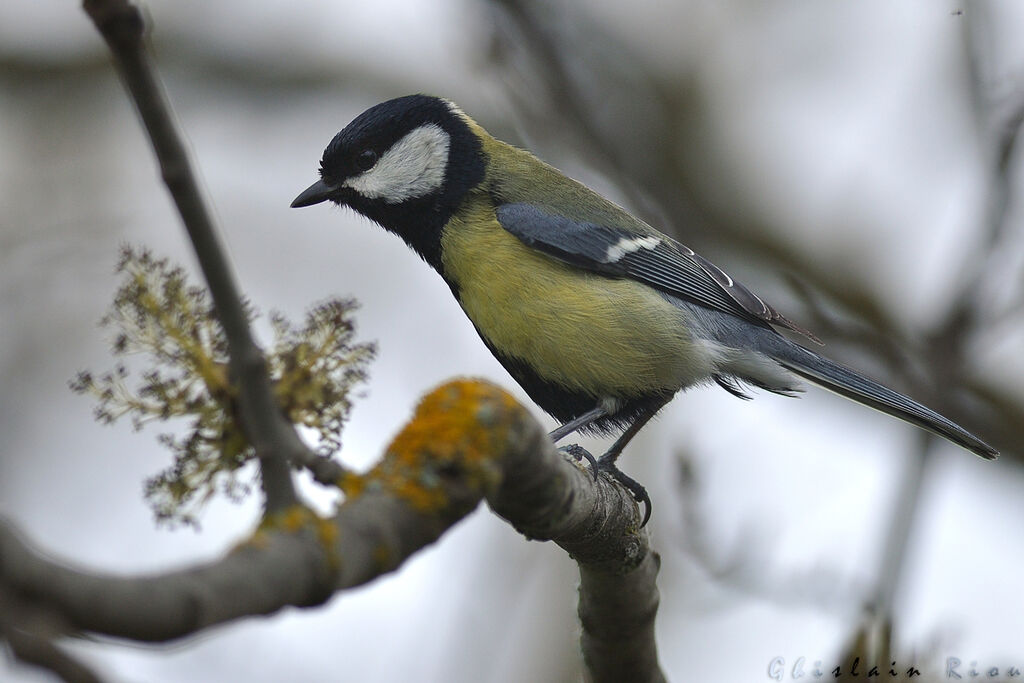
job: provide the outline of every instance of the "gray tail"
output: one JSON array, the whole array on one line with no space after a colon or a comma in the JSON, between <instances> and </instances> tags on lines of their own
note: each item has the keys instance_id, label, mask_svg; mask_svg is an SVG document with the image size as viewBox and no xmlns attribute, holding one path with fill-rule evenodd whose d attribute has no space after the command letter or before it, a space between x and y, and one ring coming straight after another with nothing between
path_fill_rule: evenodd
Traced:
<instances>
[{"instance_id":1,"label":"gray tail","mask_svg":"<svg viewBox=\"0 0 1024 683\"><path fill-rule=\"evenodd\" d=\"M995 459L999 452L955 423L923 405L856 372L776 335L769 339L764 339L759 350L799 377L847 398L918 426L950 441L986 459Z\"/></svg>"}]
</instances>

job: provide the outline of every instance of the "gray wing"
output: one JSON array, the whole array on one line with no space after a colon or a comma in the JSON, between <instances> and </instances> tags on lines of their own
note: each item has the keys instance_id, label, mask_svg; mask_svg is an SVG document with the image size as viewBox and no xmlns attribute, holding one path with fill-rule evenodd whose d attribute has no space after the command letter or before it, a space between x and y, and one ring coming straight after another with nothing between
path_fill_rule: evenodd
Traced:
<instances>
[{"instance_id":1,"label":"gray wing","mask_svg":"<svg viewBox=\"0 0 1024 683\"><path fill-rule=\"evenodd\" d=\"M523 203L510 203L497 206L496 216L501 226L528 246L572 265L601 274L632 279L674 296L680 297L719 311L792 330L816 342L821 343L814 335L790 321L755 294L717 267L685 246L663 235L645 235L609 226L573 220L564 216L549 213L534 205Z\"/></svg>"}]
</instances>

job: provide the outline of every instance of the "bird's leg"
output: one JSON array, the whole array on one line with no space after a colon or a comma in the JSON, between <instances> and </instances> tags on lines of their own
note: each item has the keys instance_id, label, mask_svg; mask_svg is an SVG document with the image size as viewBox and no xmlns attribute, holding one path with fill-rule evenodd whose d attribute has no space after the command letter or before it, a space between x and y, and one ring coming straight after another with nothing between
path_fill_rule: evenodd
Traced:
<instances>
[{"instance_id":1,"label":"bird's leg","mask_svg":"<svg viewBox=\"0 0 1024 683\"><path fill-rule=\"evenodd\" d=\"M608 450L597 460L597 469L606 472L631 492L637 502L644 505L645 511L641 527L645 526L651 516L652 504L648 494L643 486L617 468L615 462L626 446L632 439L653 417L659 409L654 409L639 415L634 421L619 437Z\"/></svg>"},{"instance_id":2,"label":"bird's leg","mask_svg":"<svg viewBox=\"0 0 1024 683\"><path fill-rule=\"evenodd\" d=\"M607 416L607 411L603 408L599 406L567 422L549 433L549 438L556 443L563 438L603 417Z\"/></svg>"},{"instance_id":3,"label":"bird's leg","mask_svg":"<svg viewBox=\"0 0 1024 683\"><path fill-rule=\"evenodd\" d=\"M600 471L604 471L630 491L637 502L643 504L645 510L641 528L646 525L651 515L652 505L648 494L643 486L617 468L615 462L626 446L639 431L649 422L662 406L660 406L640 414L601 457L595 460L587 450L575 444L559 449L579 460L586 459L591 465L592 471L596 479ZM556 443L568 435L608 415L605 409L599 406L549 432L549 438Z\"/></svg>"},{"instance_id":4,"label":"bird's leg","mask_svg":"<svg viewBox=\"0 0 1024 683\"><path fill-rule=\"evenodd\" d=\"M549 433L549 438L555 443L575 431L590 424L607 415L607 411L599 406L568 422ZM583 459L587 460L591 467L591 471L596 481L599 472L596 459L584 448L577 444L573 444L559 449L560 451L572 456L578 461Z\"/></svg>"},{"instance_id":5,"label":"bird's leg","mask_svg":"<svg viewBox=\"0 0 1024 683\"><path fill-rule=\"evenodd\" d=\"M628 444L645 425L653 418L660 406L654 410L650 410L640 414L633 422L618 438L608 450L600 458L601 463L607 463L602 467L609 468L613 468L616 460Z\"/></svg>"}]
</instances>

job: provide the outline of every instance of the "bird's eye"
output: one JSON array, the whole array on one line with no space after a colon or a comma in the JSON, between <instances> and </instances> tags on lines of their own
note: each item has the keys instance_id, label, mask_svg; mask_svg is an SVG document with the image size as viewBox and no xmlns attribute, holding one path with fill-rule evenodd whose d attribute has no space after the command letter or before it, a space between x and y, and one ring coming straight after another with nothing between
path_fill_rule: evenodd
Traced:
<instances>
[{"instance_id":1,"label":"bird's eye","mask_svg":"<svg viewBox=\"0 0 1024 683\"><path fill-rule=\"evenodd\" d=\"M360 171L366 171L374 166L378 159L378 155L373 149L364 149L355 157L355 166Z\"/></svg>"}]
</instances>

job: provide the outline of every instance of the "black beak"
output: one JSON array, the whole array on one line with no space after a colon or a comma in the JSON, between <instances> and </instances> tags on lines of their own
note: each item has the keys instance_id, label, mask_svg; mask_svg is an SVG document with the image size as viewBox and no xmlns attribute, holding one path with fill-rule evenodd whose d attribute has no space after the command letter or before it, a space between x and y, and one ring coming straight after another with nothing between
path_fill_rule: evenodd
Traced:
<instances>
[{"instance_id":1,"label":"black beak","mask_svg":"<svg viewBox=\"0 0 1024 683\"><path fill-rule=\"evenodd\" d=\"M299 208L314 205L328 200L337 188L327 184L322 180L318 180L297 196L291 204L291 208Z\"/></svg>"}]
</instances>

